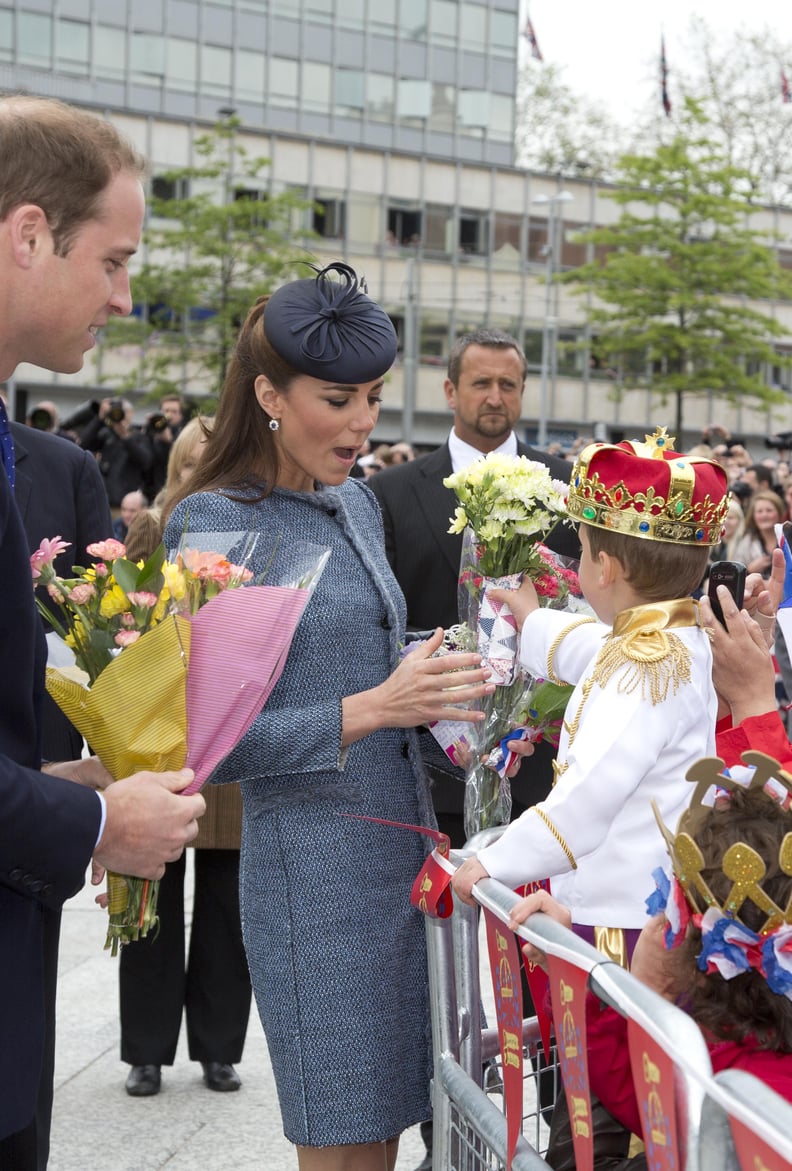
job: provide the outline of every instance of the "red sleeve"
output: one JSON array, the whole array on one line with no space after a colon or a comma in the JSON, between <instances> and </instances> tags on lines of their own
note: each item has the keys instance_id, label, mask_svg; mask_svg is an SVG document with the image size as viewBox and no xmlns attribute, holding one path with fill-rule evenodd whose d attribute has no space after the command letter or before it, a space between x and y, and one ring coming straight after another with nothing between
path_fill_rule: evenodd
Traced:
<instances>
[{"instance_id":1,"label":"red sleeve","mask_svg":"<svg viewBox=\"0 0 792 1171\"><path fill-rule=\"evenodd\" d=\"M729 728L724 727L725 721L719 722L716 732L716 750L727 766L740 763L742 753L749 750L760 751L778 760L781 765L787 769L792 768L792 748L779 714L776 710L758 716L746 717L738 726Z\"/></svg>"},{"instance_id":2,"label":"red sleeve","mask_svg":"<svg viewBox=\"0 0 792 1171\"><path fill-rule=\"evenodd\" d=\"M596 997L588 993L586 1008L588 1066L591 1089L608 1112L633 1133L642 1135L640 1116L632 1078L626 1020L614 1010L602 1004Z\"/></svg>"}]
</instances>

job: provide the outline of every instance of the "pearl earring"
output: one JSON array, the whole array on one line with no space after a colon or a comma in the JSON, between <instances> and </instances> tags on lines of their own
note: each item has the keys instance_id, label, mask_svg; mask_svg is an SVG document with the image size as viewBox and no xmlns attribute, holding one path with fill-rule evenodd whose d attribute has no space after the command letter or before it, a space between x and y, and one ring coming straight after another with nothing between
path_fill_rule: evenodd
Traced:
<instances>
[{"instance_id":1,"label":"pearl earring","mask_svg":"<svg viewBox=\"0 0 792 1171\"><path fill-rule=\"evenodd\" d=\"M278 420L274 418L271 418L268 425L270 430L274 432L278 431L280 425Z\"/></svg>"}]
</instances>

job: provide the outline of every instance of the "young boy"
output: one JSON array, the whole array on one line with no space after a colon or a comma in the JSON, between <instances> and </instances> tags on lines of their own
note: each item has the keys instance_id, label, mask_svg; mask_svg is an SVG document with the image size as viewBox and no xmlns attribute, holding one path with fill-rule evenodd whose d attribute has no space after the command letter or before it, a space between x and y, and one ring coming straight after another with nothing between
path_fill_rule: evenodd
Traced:
<instances>
[{"instance_id":1,"label":"young boy","mask_svg":"<svg viewBox=\"0 0 792 1171\"><path fill-rule=\"evenodd\" d=\"M672 440L661 427L643 443L591 444L579 454L571 479L567 511L580 522L580 585L599 621L541 608L529 580L515 593L496 595L509 603L521 630L520 661L532 675L576 685L567 707L558 750L555 787L547 799L523 813L496 842L462 864L452 883L457 896L469 902L474 882L489 875L511 887L550 877L553 895L570 908L574 929L611 957L625 964L645 919L646 875L663 861L664 852L650 803L653 798L666 822L675 824L690 797L684 774L695 760L713 753L717 700L711 680L711 647L691 595L703 576L710 545L718 542L729 496L725 471L715 462L674 453Z\"/></svg>"}]
</instances>

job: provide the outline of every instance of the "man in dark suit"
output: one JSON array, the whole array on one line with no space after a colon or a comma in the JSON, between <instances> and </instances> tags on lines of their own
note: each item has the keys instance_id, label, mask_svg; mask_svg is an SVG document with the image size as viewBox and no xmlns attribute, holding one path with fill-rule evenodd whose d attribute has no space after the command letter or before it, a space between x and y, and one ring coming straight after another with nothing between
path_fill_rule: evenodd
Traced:
<instances>
[{"instance_id":1,"label":"man in dark suit","mask_svg":"<svg viewBox=\"0 0 792 1171\"><path fill-rule=\"evenodd\" d=\"M15 458L15 501L24 526L29 554L39 547L43 539L59 535L70 546L54 560L55 570L61 576L71 576L72 565L89 563L85 547L112 535L112 520L103 480L95 459L71 441L12 421L10 426ZM54 1078L56 989L61 912L59 908L41 907L43 954L45 1027L43 1061L37 1110L24 1141L36 1148L37 1166L47 1167ZM50 696L43 694L40 724L42 758L53 762L80 758L84 740Z\"/></svg>"},{"instance_id":2,"label":"man in dark suit","mask_svg":"<svg viewBox=\"0 0 792 1171\"><path fill-rule=\"evenodd\" d=\"M567 484L572 467L567 461L521 444L513 430L520 417L527 366L524 355L515 338L498 330L483 329L459 338L451 351L444 391L454 417L449 439L435 451L410 462L384 470L368 480L382 509L387 556L406 598L408 630L425 630L451 626L458 621L457 585L463 536L447 532L457 502L454 492L443 485L443 479L492 451L524 456L545 464L553 477ZM461 771L453 767L427 732L422 738L425 757L432 779L433 799L440 827L457 847L464 844L462 813L464 790ZM546 796L552 783L552 749L541 743L511 783L515 816ZM581 552L575 528L559 524L546 543L558 553L578 560Z\"/></svg>"},{"instance_id":3,"label":"man in dark suit","mask_svg":"<svg viewBox=\"0 0 792 1171\"><path fill-rule=\"evenodd\" d=\"M568 482L572 464L520 443L513 430L520 417L527 365L523 352L515 338L495 329L482 329L458 338L450 353L444 390L454 421L447 441L434 452L407 463L382 471L368 480L382 508L387 556L407 600L407 629L424 630L451 626L458 621L457 589L463 536L447 532L457 503L454 492L443 485L443 479L492 451L525 456L546 465L554 478ZM422 753L431 781L433 802L440 830L448 834L454 847L464 846L464 774L453 766L427 730L420 734ZM553 748L541 742L512 779L513 818L547 795L552 785ZM579 560L580 546L574 528L561 525L548 537L547 545L559 553ZM427 1154L417 1171L432 1171L432 1122L421 1125Z\"/></svg>"},{"instance_id":4,"label":"man in dark suit","mask_svg":"<svg viewBox=\"0 0 792 1171\"><path fill-rule=\"evenodd\" d=\"M123 873L157 879L196 834L204 799L179 795L192 773L138 774L109 786L110 777L96 760L48 764L49 776L40 772L40 724L45 648L43 628L34 607L26 536L13 494L17 474L13 437L0 399L0 878L0 1167L4 1171L41 1171L30 1125L37 1103L45 1044L43 908L55 911L82 886L88 862ZM137 247L143 220L142 161L108 123L54 101L16 95L0 98L0 380L8 379L21 361L67 373L77 372L109 314L131 311L126 263Z\"/></svg>"}]
</instances>

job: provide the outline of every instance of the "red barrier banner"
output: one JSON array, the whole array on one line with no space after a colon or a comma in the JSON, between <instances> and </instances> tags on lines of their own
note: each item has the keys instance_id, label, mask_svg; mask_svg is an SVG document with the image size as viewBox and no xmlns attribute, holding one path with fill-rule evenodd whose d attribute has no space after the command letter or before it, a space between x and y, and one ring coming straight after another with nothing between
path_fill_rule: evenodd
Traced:
<instances>
[{"instance_id":1,"label":"red barrier banner","mask_svg":"<svg viewBox=\"0 0 792 1171\"><path fill-rule=\"evenodd\" d=\"M502 1067L507 1135L507 1150L506 1171L510 1170L518 1138L522 1129L523 1096L522 993L520 975L520 962L515 935L490 911L484 908L488 948L496 1011Z\"/></svg>"},{"instance_id":2,"label":"red barrier banner","mask_svg":"<svg viewBox=\"0 0 792 1171\"><path fill-rule=\"evenodd\" d=\"M410 897L411 904L430 917L444 919L449 917L453 910L453 902L450 884L455 868L437 847L426 859L413 884Z\"/></svg>"},{"instance_id":3,"label":"red barrier banner","mask_svg":"<svg viewBox=\"0 0 792 1171\"><path fill-rule=\"evenodd\" d=\"M523 952L523 964L546 1060L551 1061L551 1039L552 1022L549 1014L547 993L549 985L549 977L543 969L528 961ZM516 889L518 896L524 897L540 889L551 890L547 879L527 884ZM522 941L518 944L522 949Z\"/></svg>"},{"instance_id":4,"label":"red barrier banner","mask_svg":"<svg viewBox=\"0 0 792 1171\"><path fill-rule=\"evenodd\" d=\"M729 1121L740 1166L751 1171L789 1171L790 1163L759 1137L747 1126L734 1116L730 1116Z\"/></svg>"},{"instance_id":5,"label":"red barrier banner","mask_svg":"<svg viewBox=\"0 0 792 1171\"><path fill-rule=\"evenodd\" d=\"M672 1059L636 1021L628 1018L628 1039L633 1078L643 1129L648 1171L678 1171L681 1166L676 1119L674 1065Z\"/></svg>"},{"instance_id":6,"label":"red barrier banner","mask_svg":"<svg viewBox=\"0 0 792 1171\"><path fill-rule=\"evenodd\" d=\"M547 959L553 1010L553 1018L557 1049L570 1120L577 1171L593 1171L593 1127L586 1043L586 1016L587 972L560 958L548 955Z\"/></svg>"}]
</instances>

